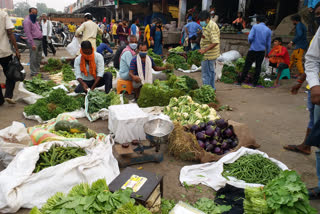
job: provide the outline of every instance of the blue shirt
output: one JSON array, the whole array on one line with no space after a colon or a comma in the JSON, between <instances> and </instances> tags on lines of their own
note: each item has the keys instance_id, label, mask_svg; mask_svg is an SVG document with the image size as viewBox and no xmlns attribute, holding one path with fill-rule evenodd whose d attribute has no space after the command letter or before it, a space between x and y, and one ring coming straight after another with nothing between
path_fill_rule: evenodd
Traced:
<instances>
[{"instance_id":1,"label":"blue shirt","mask_svg":"<svg viewBox=\"0 0 320 214\"><path fill-rule=\"evenodd\" d=\"M192 21L193 22L188 23L186 26L187 29L189 34L189 38L191 38L193 36L197 36L197 34L198 30L202 30L202 27L198 24L196 22Z\"/></svg>"},{"instance_id":2,"label":"blue shirt","mask_svg":"<svg viewBox=\"0 0 320 214\"><path fill-rule=\"evenodd\" d=\"M137 28L135 24L132 24L131 27L131 35L136 35L136 30Z\"/></svg>"},{"instance_id":3,"label":"blue shirt","mask_svg":"<svg viewBox=\"0 0 320 214\"><path fill-rule=\"evenodd\" d=\"M84 80L89 81L94 80L94 78L89 72L89 66L90 65L86 64L86 68L88 72L88 76L85 76L84 73L81 72L80 67L81 58L81 54L77 57L76 58L74 63L75 73L76 79L80 78ZM94 53L95 55L96 71L97 77L103 77L104 73L104 60L102 55L96 52Z\"/></svg>"},{"instance_id":4,"label":"blue shirt","mask_svg":"<svg viewBox=\"0 0 320 214\"><path fill-rule=\"evenodd\" d=\"M126 80L131 80L129 73L130 65L131 61L134 56L132 55L130 51L125 51L121 56L120 60L119 73L121 79Z\"/></svg>"},{"instance_id":5,"label":"blue shirt","mask_svg":"<svg viewBox=\"0 0 320 214\"><path fill-rule=\"evenodd\" d=\"M308 0L308 8L313 8L314 9L317 3L320 2L320 0Z\"/></svg>"},{"instance_id":6,"label":"blue shirt","mask_svg":"<svg viewBox=\"0 0 320 214\"><path fill-rule=\"evenodd\" d=\"M248 37L248 40L251 46L250 45L250 50L255 51L267 51L268 54L270 52L271 44L271 30L264 24L266 23L260 23L254 25L251 30Z\"/></svg>"},{"instance_id":7,"label":"blue shirt","mask_svg":"<svg viewBox=\"0 0 320 214\"><path fill-rule=\"evenodd\" d=\"M134 71L134 75L138 75L137 61L137 57L136 56L134 57L133 58L130 64L130 70L133 70ZM144 77L145 75L145 62L144 62L141 60L143 72ZM152 68L155 67L155 64L152 58L150 57L152 64Z\"/></svg>"},{"instance_id":8,"label":"blue shirt","mask_svg":"<svg viewBox=\"0 0 320 214\"><path fill-rule=\"evenodd\" d=\"M305 25L301 22L299 22L296 26L296 31L294 39L291 41L295 44L295 48L293 49L302 49L307 50L308 48L307 33L307 29Z\"/></svg>"},{"instance_id":9,"label":"blue shirt","mask_svg":"<svg viewBox=\"0 0 320 214\"><path fill-rule=\"evenodd\" d=\"M111 53L113 53L113 51L108 45L104 43L100 43L100 44L97 48L97 52L103 55L103 52L106 50Z\"/></svg>"}]
</instances>

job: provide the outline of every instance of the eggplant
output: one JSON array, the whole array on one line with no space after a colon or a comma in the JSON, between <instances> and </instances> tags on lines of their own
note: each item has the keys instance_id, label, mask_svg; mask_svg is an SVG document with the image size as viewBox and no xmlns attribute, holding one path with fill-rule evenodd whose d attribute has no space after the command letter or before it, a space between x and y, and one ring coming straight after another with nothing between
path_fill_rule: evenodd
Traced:
<instances>
[{"instance_id":1,"label":"eggplant","mask_svg":"<svg viewBox=\"0 0 320 214\"><path fill-rule=\"evenodd\" d=\"M233 131L229 128L228 128L224 131L224 135L228 138L232 137L234 135Z\"/></svg>"},{"instance_id":2,"label":"eggplant","mask_svg":"<svg viewBox=\"0 0 320 214\"><path fill-rule=\"evenodd\" d=\"M217 147L214 148L214 153L217 154L221 152L221 148Z\"/></svg>"},{"instance_id":3,"label":"eggplant","mask_svg":"<svg viewBox=\"0 0 320 214\"><path fill-rule=\"evenodd\" d=\"M199 140L198 139L198 143L201 148L205 148L205 143L203 141Z\"/></svg>"},{"instance_id":4,"label":"eggplant","mask_svg":"<svg viewBox=\"0 0 320 214\"><path fill-rule=\"evenodd\" d=\"M195 133L199 130L199 126L198 125L194 125L190 128L190 132Z\"/></svg>"},{"instance_id":5,"label":"eggplant","mask_svg":"<svg viewBox=\"0 0 320 214\"><path fill-rule=\"evenodd\" d=\"M229 146L225 140L221 145L221 149L228 149L229 147Z\"/></svg>"},{"instance_id":6,"label":"eggplant","mask_svg":"<svg viewBox=\"0 0 320 214\"><path fill-rule=\"evenodd\" d=\"M233 141L231 144L231 148L234 148L238 145L236 141Z\"/></svg>"},{"instance_id":7,"label":"eggplant","mask_svg":"<svg viewBox=\"0 0 320 214\"><path fill-rule=\"evenodd\" d=\"M205 134L208 136L213 137L215 132L215 130L211 128L210 128L206 130Z\"/></svg>"},{"instance_id":8,"label":"eggplant","mask_svg":"<svg viewBox=\"0 0 320 214\"><path fill-rule=\"evenodd\" d=\"M206 147L206 151L208 152L212 152L214 148L214 146L210 144Z\"/></svg>"},{"instance_id":9,"label":"eggplant","mask_svg":"<svg viewBox=\"0 0 320 214\"><path fill-rule=\"evenodd\" d=\"M218 126L215 130L216 134L215 136L220 137L221 135L221 130Z\"/></svg>"},{"instance_id":10,"label":"eggplant","mask_svg":"<svg viewBox=\"0 0 320 214\"><path fill-rule=\"evenodd\" d=\"M228 123L223 119L218 119L220 120L216 120L216 123L219 128L223 129L228 127Z\"/></svg>"},{"instance_id":11,"label":"eggplant","mask_svg":"<svg viewBox=\"0 0 320 214\"><path fill-rule=\"evenodd\" d=\"M202 122L199 124L200 129L203 130L205 129L206 125L206 123Z\"/></svg>"},{"instance_id":12,"label":"eggplant","mask_svg":"<svg viewBox=\"0 0 320 214\"><path fill-rule=\"evenodd\" d=\"M231 151L227 149L228 150L224 150L223 153L224 154L228 153L229 152Z\"/></svg>"},{"instance_id":13,"label":"eggplant","mask_svg":"<svg viewBox=\"0 0 320 214\"><path fill-rule=\"evenodd\" d=\"M211 121L208 122L207 125L214 126L215 124L215 122L211 120Z\"/></svg>"},{"instance_id":14,"label":"eggplant","mask_svg":"<svg viewBox=\"0 0 320 214\"><path fill-rule=\"evenodd\" d=\"M196 135L197 140L202 140L203 142L206 138L206 135L204 133L200 132L199 131Z\"/></svg>"},{"instance_id":15,"label":"eggplant","mask_svg":"<svg viewBox=\"0 0 320 214\"><path fill-rule=\"evenodd\" d=\"M218 142L216 140L212 140L211 143L212 145L216 146Z\"/></svg>"}]
</instances>

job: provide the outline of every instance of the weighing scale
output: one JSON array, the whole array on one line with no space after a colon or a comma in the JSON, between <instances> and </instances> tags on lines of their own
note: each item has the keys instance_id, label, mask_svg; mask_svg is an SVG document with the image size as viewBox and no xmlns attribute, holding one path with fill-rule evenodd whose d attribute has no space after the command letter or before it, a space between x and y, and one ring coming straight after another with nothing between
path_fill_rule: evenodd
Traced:
<instances>
[{"instance_id":1,"label":"weighing scale","mask_svg":"<svg viewBox=\"0 0 320 214\"><path fill-rule=\"evenodd\" d=\"M146 135L147 140L143 141L137 140L134 142L129 144L128 148L124 148L123 145L117 144L114 147L115 155L119 163L119 166L122 168L126 167L130 165L139 164L149 162L157 162L159 163L163 161L163 154L160 150L160 144L167 143L168 141L169 135L173 130L174 126L172 122L167 120L159 119L154 119L145 123L143 127Z\"/></svg>"}]
</instances>

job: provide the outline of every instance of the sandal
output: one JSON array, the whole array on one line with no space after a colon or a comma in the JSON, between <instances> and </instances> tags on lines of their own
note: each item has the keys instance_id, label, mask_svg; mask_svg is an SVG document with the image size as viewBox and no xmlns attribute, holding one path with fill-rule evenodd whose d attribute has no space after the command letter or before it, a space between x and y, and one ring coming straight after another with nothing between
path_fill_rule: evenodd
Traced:
<instances>
[{"instance_id":1,"label":"sandal","mask_svg":"<svg viewBox=\"0 0 320 214\"><path fill-rule=\"evenodd\" d=\"M282 147L287 150L295 152L300 153L307 155L310 155L311 153L311 151L309 151L301 150L300 147L299 149L297 145L289 145Z\"/></svg>"},{"instance_id":2,"label":"sandal","mask_svg":"<svg viewBox=\"0 0 320 214\"><path fill-rule=\"evenodd\" d=\"M320 198L320 191L319 187L316 187L308 189L309 200L319 200Z\"/></svg>"}]
</instances>

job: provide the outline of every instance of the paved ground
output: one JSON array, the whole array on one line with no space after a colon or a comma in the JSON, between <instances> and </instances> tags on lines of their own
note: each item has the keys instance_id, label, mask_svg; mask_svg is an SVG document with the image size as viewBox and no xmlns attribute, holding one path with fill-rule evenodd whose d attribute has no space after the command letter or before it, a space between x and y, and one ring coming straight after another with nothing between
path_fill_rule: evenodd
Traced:
<instances>
[{"instance_id":1,"label":"paved ground","mask_svg":"<svg viewBox=\"0 0 320 214\"><path fill-rule=\"evenodd\" d=\"M306 108L306 101L307 95L302 89L299 94L294 96L289 93L289 89L293 82L287 80L282 82L282 87L274 89L246 89L235 86L217 83L217 96L221 103L232 107L234 111L222 112L221 114L224 118L233 120L247 124L261 146L260 150L267 153L272 157L278 159L284 163L291 169L297 170L308 187L314 187L317 183L315 157L313 152L310 156L285 151L282 147L286 144L298 144L302 142L308 121L308 112ZM139 165L138 167L142 166L144 170L155 172L164 176L164 197L169 199L193 201L201 197L213 197L213 192L211 189L201 185L202 190L195 188L187 190L179 184L179 172L182 167L194 163L178 161L171 156L165 155L164 161L159 164L151 163ZM24 104L19 102L17 105L13 106L6 104L0 108L0 116L1 120L0 129L10 126L13 120L23 122L28 126L36 125L34 121L25 120L22 115ZM81 121L97 132L107 133L107 122L100 120L90 124L86 119L82 119ZM320 214L320 201L313 201L312 205L317 208ZM200 73L190 74L200 82ZM66 52L60 49L58 56L66 56ZM28 213L28 210L19 210L18 214ZM23 61L27 62L27 52L24 56ZM161 150L166 151L166 146L162 146ZM1 73L0 80L4 79ZM15 96L19 97L18 92Z\"/></svg>"}]
</instances>

